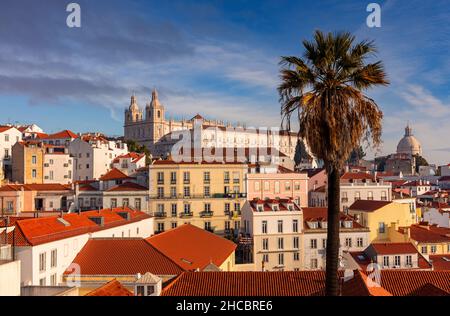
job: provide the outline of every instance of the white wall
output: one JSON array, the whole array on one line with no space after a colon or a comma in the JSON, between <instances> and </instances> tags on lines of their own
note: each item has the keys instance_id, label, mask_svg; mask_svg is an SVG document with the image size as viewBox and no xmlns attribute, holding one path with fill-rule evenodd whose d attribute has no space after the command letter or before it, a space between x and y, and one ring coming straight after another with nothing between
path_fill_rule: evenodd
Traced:
<instances>
[{"instance_id":1,"label":"white wall","mask_svg":"<svg viewBox=\"0 0 450 316\"><path fill-rule=\"evenodd\" d=\"M73 163L73 158L68 154L52 154L46 153L44 156L44 176L43 183L53 183L68 184L72 182L73 177L74 173L73 172L74 168ZM53 172L53 178L51 177Z\"/></svg>"},{"instance_id":2,"label":"white wall","mask_svg":"<svg viewBox=\"0 0 450 316\"><path fill-rule=\"evenodd\" d=\"M428 210L423 212L423 218L425 222L429 222L431 224L435 224L439 226L440 227L445 227L450 228L450 211L440 213L438 209L434 208L428 208Z\"/></svg>"},{"instance_id":3,"label":"white wall","mask_svg":"<svg viewBox=\"0 0 450 316\"><path fill-rule=\"evenodd\" d=\"M0 296L20 296L20 281L21 263L19 259L15 261L8 262L6 263L0 264Z\"/></svg>"}]
</instances>

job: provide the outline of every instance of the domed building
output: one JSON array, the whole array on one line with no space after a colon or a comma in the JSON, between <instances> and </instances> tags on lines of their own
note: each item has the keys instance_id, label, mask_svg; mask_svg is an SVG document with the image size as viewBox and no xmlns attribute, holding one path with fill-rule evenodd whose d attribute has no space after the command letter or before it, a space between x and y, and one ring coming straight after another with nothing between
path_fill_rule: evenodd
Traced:
<instances>
[{"instance_id":1,"label":"domed building","mask_svg":"<svg viewBox=\"0 0 450 316\"><path fill-rule=\"evenodd\" d=\"M417 154L422 155L422 148L420 142L413 136L412 132L412 128L408 124L405 129L405 134L398 144L397 149L397 154L407 154L413 156Z\"/></svg>"}]
</instances>

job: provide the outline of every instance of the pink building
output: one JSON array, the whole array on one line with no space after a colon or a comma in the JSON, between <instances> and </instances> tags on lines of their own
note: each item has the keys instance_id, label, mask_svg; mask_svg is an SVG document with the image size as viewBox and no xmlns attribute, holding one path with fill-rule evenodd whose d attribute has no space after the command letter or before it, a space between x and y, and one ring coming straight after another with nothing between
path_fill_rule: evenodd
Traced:
<instances>
[{"instance_id":1,"label":"pink building","mask_svg":"<svg viewBox=\"0 0 450 316\"><path fill-rule=\"evenodd\" d=\"M273 167L259 168L250 168L249 172L247 175L247 196L248 200L252 200L256 198L261 200L268 199L274 199L278 198L283 199L291 199L301 207L306 207L308 203L308 178L306 173L295 172L280 166L271 166Z\"/></svg>"},{"instance_id":2,"label":"pink building","mask_svg":"<svg viewBox=\"0 0 450 316\"><path fill-rule=\"evenodd\" d=\"M308 177L308 196L309 206L313 206L312 199L312 192L313 192L326 185L327 183L327 176L326 172L324 168L317 168L313 169L304 169L301 171L306 173Z\"/></svg>"}]
</instances>

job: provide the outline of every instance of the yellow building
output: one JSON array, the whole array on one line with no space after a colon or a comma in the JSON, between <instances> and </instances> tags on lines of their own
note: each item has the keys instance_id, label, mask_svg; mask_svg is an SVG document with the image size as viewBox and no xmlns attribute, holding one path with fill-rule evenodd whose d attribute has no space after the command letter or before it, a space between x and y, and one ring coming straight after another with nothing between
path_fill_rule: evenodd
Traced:
<instances>
[{"instance_id":1,"label":"yellow building","mask_svg":"<svg viewBox=\"0 0 450 316\"><path fill-rule=\"evenodd\" d=\"M17 142L12 148L12 181L24 184L39 184L43 183L43 175L45 148L43 143L37 142L29 141L27 142Z\"/></svg>"},{"instance_id":2,"label":"yellow building","mask_svg":"<svg viewBox=\"0 0 450 316\"><path fill-rule=\"evenodd\" d=\"M445 255L450 254L450 228L442 227L438 227L435 225L430 225L427 223L420 223L406 227L400 227L397 232L393 236L394 241L401 241L412 242L423 256L431 255Z\"/></svg>"},{"instance_id":3,"label":"yellow building","mask_svg":"<svg viewBox=\"0 0 450 316\"><path fill-rule=\"evenodd\" d=\"M408 227L416 223L416 217L415 208L411 208L410 204L386 201L364 200L358 200L349 207L348 213L356 218L357 222L370 229L369 242L391 241L393 237L391 233L399 227Z\"/></svg>"},{"instance_id":4,"label":"yellow building","mask_svg":"<svg viewBox=\"0 0 450 316\"><path fill-rule=\"evenodd\" d=\"M164 160L157 160L150 167L149 175L150 179L150 197L149 208L155 219L155 232L161 232L188 223L221 235L228 235L237 234L240 228L240 219L241 209L246 199L246 183L247 163L210 163L176 162L170 159Z\"/></svg>"}]
</instances>

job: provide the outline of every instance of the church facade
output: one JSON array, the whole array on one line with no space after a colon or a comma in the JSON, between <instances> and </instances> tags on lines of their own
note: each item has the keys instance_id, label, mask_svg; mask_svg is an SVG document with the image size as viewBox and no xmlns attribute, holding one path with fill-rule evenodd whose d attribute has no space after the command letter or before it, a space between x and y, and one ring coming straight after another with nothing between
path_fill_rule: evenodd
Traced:
<instances>
[{"instance_id":1,"label":"church facade","mask_svg":"<svg viewBox=\"0 0 450 316\"><path fill-rule=\"evenodd\" d=\"M160 103L157 91L153 89L151 102L146 104L145 109L141 109L138 104L136 96L132 95L129 107L125 110L124 131L124 136L125 140L133 140L142 145L145 145L150 151L154 157L165 156L169 154L174 146L184 137L189 137L203 148L274 148L292 159L294 157L297 140L297 133L281 130L276 128L264 129L259 129L249 128L242 126L234 126L219 120L207 120L198 114L189 120L182 120L166 119L165 107Z\"/></svg>"}]
</instances>

